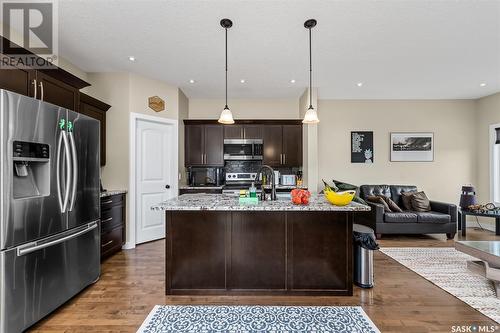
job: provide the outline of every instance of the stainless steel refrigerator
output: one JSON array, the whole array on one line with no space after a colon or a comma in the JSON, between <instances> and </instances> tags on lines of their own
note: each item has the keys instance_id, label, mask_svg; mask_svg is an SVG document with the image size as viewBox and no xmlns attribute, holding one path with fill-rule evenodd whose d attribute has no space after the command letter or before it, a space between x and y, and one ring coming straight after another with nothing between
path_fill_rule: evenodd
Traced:
<instances>
[{"instance_id":1,"label":"stainless steel refrigerator","mask_svg":"<svg viewBox=\"0 0 500 333\"><path fill-rule=\"evenodd\" d=\"M54 310L83 289L97 280L100 274L100 190L99 121L57 106L4 90L0 90L0 274L0 333L15 333L24 330Z\"/></svg>"}]
</instances>

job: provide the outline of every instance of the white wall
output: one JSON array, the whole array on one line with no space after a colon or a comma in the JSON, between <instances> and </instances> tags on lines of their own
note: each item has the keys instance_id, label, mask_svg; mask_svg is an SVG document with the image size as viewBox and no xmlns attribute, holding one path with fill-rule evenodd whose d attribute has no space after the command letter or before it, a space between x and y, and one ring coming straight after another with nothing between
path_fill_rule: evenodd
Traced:
<instances>
[{"instance_id":1,"label":"white wall","mask_svg":"<svg viewBox=\"0 0 500 333\"><path fill-rule=\"evenodd\" d=\"M230 99L228 103L235 119L298 119L299 115L299 103L298 99ZM189 119L218 119L226 101L222 99L189 99Z\"/></svg>"},{"instance_id":2,"label":"white wall","mask_svg":"<svg viewBox=\"0 0 500 333\"><path fill-rule=\"evenodd\" d=\"M318 131L319 167L319 179L331 180L332 178L356 184L414 184L427 193L431 199L458 203L461 185L467 183L474 183L476 179L475 157L476 145L474 126L476 119L474 101L468 100L440 101L383 101L377 100L357 101L319 100L320 120ZM435 148L435 162L389 162L389 141L391 132L434 132ZM374 163L370 165L350 163L350 133L354 130L363 130L374 131Z\"/></svg>"},{"instance_id":3,"label":"white wall","mask_svg":"<svg viewBox=\"0 0 500 333\"><path fill-rule=\"evenodd\" d=\"M500 92L480 99L476 101L477 116L476 119L476 129L477 145L476 149L477 155L477 178L476 189L480 202L486 203L491 201L490 194L491 185L490 174L490 158L489 154L490 150L490 144L489 129L490 125L500 123Z\"/></svg>"}]
</instances>

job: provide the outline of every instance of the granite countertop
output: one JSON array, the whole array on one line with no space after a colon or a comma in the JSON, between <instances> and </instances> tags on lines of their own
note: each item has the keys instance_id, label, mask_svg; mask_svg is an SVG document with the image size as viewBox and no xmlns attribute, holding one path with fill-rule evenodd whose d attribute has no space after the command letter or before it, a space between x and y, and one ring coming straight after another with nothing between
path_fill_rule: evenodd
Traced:
<instances>
[{"instance_id":1,"label":"granite countertop","mask_svg":"<svg viewBox=\"0 0 500 333\"><path fill-rule=\"evenodd\" d=\"M124 194L128 192L125 190L109 190L107 191L101 192L100 197L103 198L108 197L113 195Z\"/></svg>"},{"instance_id":2,"label":"granite countertop","mask_svg":"<svg viewBox=\"0 0 500 333\"><path fill-rule=\"evenodd\" d=\"M371 207L353 202L346 206L335 206L331 204L325 199L323 195L313 194L308 205L295 205L288 199L273 201L261 201L256 205L239 205L238 197L221 194L185 194L175 198L165 201L151 207L151 209L155 210L174 211L179 210L192 211L201 210L224 211L369 211Z\"/></svg>"}]
</instances>

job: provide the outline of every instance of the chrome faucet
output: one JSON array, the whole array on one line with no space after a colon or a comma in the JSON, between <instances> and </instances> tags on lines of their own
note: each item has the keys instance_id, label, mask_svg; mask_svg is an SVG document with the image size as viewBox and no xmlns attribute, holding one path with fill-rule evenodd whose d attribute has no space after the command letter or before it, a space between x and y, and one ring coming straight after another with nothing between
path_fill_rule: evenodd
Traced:
<instances>
[{"instance_id":1,"label":"chrome faucet","mask_svg":"<svg viewBox=\"0 0 500 333\"><path fill-rule=\"evenodd\" d=\"M273 168L267 165L262 165L256 176L256 179L260 179L261 174L262 176L262 171L265 169L269 170L271 174L271 200L275 201L277 199L275 183L275 174ZM261 200L264 201L266 200L266 197L264 185L261 181Z\"/></svg>"}]
</instances>

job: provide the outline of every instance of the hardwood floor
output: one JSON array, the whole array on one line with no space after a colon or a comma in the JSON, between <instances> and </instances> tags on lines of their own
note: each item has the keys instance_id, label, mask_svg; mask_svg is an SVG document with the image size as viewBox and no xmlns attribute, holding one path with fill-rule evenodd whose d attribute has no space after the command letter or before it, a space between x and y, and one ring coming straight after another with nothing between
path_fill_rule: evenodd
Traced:
<instances>
[{"instance_id":1,"label":"hardwood floor","mask_svg":"<svg viewBox=\"0 0 500 333\"><path fill-rule=\"evenodd\" d=\"M229 304L250 305L254 304L269 305L361 305L372 320L382 332L451 332L452 325L498 325L464 303L406 268L380 252L375 253L375 287L370 290L364 290L355 286L353 297L255 297L251 296L197 297L168 297L164 295L164 240L141 245L133 250L123 251L103 262L101 279L33 328L29 332L66 332L70 333L87 332L135 332L151 310L155 304ZM382 247L453 247L453 240L447 241L444 236L384 236L380 243ZM467 240L500 240L500 236L496 236L491 232L468 229Z\"/></svg>"}]
</instances>

